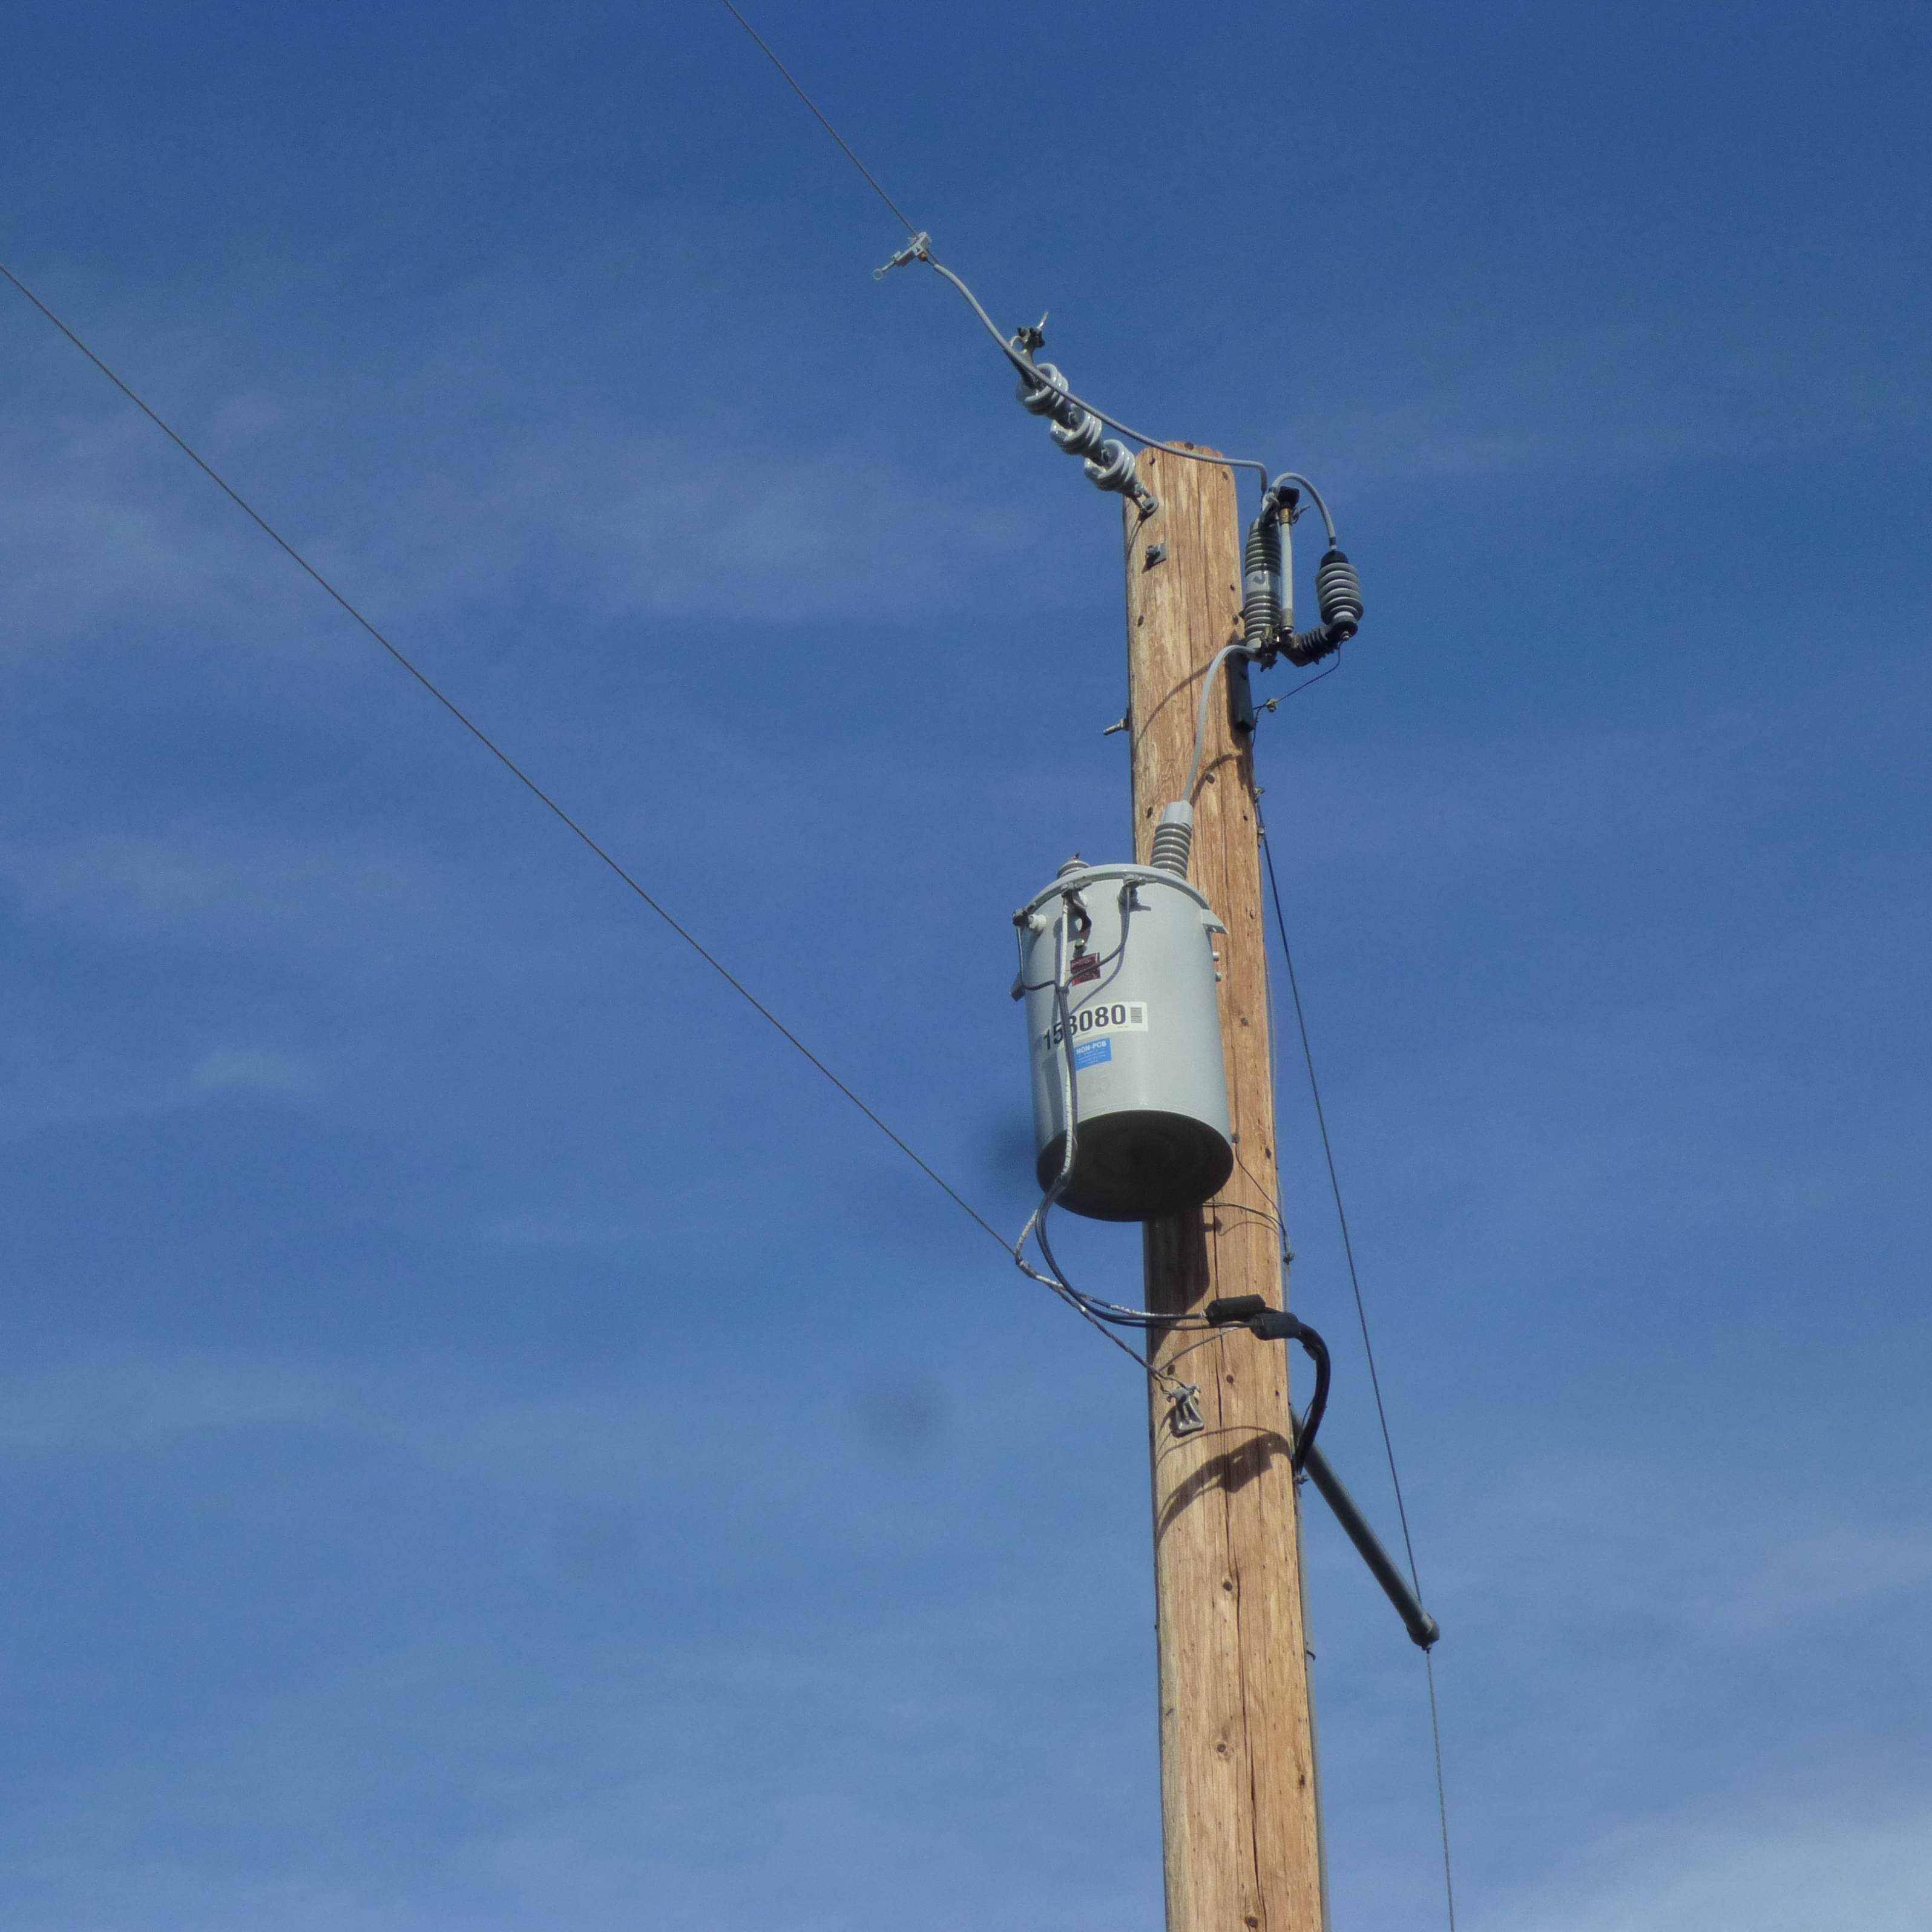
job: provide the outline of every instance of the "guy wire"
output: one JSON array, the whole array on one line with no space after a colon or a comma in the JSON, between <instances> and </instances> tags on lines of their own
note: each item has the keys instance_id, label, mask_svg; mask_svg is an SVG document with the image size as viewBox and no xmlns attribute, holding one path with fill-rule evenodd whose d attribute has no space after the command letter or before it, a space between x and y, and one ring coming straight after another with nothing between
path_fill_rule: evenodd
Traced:
<instances>
[{"instance_id":1,"label":"guy wire","mask_svg":"<svg viewBox=\"0 0 1932 1932\"><path fill-rule=\"evenodd\" d=\"M1311 1094L1337 1215L1378 1418L1390 1472L1412 1584L1418 1601L1422 1597L1414 1549L1340 1184L1290 944L1272 850L1258 794L1256 801L1257 833L1266 866L1276 922L1286 968ZM1424 1653L1442 1843L1449 1932L1455 1932L1456 1918L1446 1789L1432 1655Z\"/></svg>"},{"instance_id":2,"label":"guy wire","mask_svg":"<svg viewBox=\"0 0 1932 1932\"><path fill-rule=\"evenodd\" d=\"M1366 1315L1366 1311L1312 1052L1312 1048L1286 926L1279 886L1264 818L1258 799L1256 804L1257 831L1268 875L1270 891L1319 1132L1334 1197L1378 1420L1395 1496L1411 1576L1418 1599L1421 1595L1414 1550Z\"/></svg>"},{"instance_id":3,"label":"guy wire","mask_svg":"<svg viewBox=\"0 0 1932 1932\"><path fill-rule=\"evenodd\" d=\"M1424 1659L1426 1668L1436 1778L1449 1932L1455 1932L1456 1920L1450 1834L1442 1758L1441 1731L1432 1652L1424 1652Z\"/></svg>"}]
</instances>

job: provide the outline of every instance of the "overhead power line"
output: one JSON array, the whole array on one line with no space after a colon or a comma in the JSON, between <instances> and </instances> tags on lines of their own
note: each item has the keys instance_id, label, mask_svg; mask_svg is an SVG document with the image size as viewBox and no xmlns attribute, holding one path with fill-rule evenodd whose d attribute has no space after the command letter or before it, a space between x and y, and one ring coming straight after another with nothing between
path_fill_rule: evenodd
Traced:
<instances>
[{"instance_id":1,"label":"overhead power line","mask_svg":"<svg viewBox=\"0 0 1932 1932\"><path fill-rule=\"evenodd\" d=\"M640 882L638 879L266 518L21 278L2 262L0 273L4 278L453 719L939 1189L1004 1250L1010 1246L1005 1237Z\"/></svg>"},{"instance_id":2,"label":"overhead power line","mask_svg":"<svg viewBox=\"0 0 1932 1932\"><path fill-rule=\"evenodd\" d=\"M956 288L1023 378L1035 385L1043 380L1024 346L1004 335L965 281L932 255L930 235L912 222L770 46L730 0L718 2L761 52L906 232L909 242L878 274L914 260L924 262ZM1265 464L1252 459L1229 458L1158 439L1134 428L1083 398L1065 391L1067 400L1136 442L1190 461L1256 472L1265 490L1270 478Z\"/></svg>"},{"instance_id":3,"label":"overhead power line","mask_svg":"<svg viewBox=\"0 0 1932 1932\"><path fill-rule=\"evenodd\" d=\"M914 231L915 226L867 167L764 39L730 0L719 2L775 68L908 234Z\"/></svg>"}]
</instances>

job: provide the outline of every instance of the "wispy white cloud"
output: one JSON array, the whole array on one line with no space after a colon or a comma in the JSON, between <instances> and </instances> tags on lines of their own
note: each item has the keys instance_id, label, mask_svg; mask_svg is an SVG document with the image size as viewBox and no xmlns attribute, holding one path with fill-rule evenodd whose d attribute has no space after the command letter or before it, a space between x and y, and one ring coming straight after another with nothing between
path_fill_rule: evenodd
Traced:
<instances>
[{"instance_id":1,"label":"wispy white cloud","mask_svg":"<svg viewBox=\"0 0 1932 1932\"><path fill-rule=\"evenodd\" d=\"M188 1094L196 1096L249 1094L283 1100L307 1100L324 1091L329 1083L329 1070L313 1058L266 1047L225 1045L211 1048L190 1070L184 1084Z\"/></svg>"},{"instance_id":2,"label":"wispy white cloud","mask_svg":"<svg viewBox=\"0 0 1932 1932\"><path fill-rule=\"evenodd\" d=\"M632 1399L584 1392L518 1396L490 1390L452 1371L399 1366L380 1372L265 1356L177 1352L82 1358L14 1374L0 1383L0 1454L130 1455L194 1437L238 1434L265 1428L296 1428L382 1444L437 1466L494 1472L560 1487L581 1485L602 1472L634 1472L639 1448L676 1424L662 1402L644 1409Z\"/></svg>"},{"instance_id":3,"label":"wispy white cloud","mask_svg":"<svg viewBox=\"0 0 1932 1932\"><path fill-rule=\"evenodd\" d=\"M314 1420L333 1406L333 1396L326 1382L311 1373L285 1365L177 1355L163 1360L82 1360L14 1375L0 1387L0 1449L10 1453L123 1454L187 1435Z\"/></svg>"},{"instance_id":4,"label":"wispy white cloud","mask_svg":"<svg viewBox=\"0 0 1932 1932\"><path fill-rule=\"evenodd\" d=\"M444 879L423 860L395 844L355 838L307 839L186 821L158 832L105 833L50 842L0 841L0 884L28 917L144 946L157 942L326 956L337 970L346 962L378 964L414 939L440 932L452 916L451 894Z\"/></svg>"},{"instance_id":5,"label":"wispy white cloud","mask_svg":"<svg viewBox=\"0 0 1932 1932\"><path fill-rule=\"evenodd\" d=\"M1764 322L1732 319L1686 332L1681 326L1634 320L1557 337L1499 344L1451 374L1393 370L1381 392L1394 398L1367 407L1316 388L1300 417L1300 442L1336 452L1355 488L1527 478L1560 472L1630 476L1718 456L1784 455L1908 434L1924 416L1912 374L1887 366L1883 356L1847 357L1843 343Z\"/></svg>"},{"instance_id":6,"label":"wispy white cloud","mask_svg":"<svg viewBox=\"0 0 1932 1932\"><path fill-rule=\"evenodd\" d=\"M1819 1932L1819 1928L1856 1928L1858 1932L1921 1932L1932 1919L1932 1803L1863 1818L1846 1816L1840 1804L1824 1803L1801 1814L1628 1825L1605 1836L1564 1870L1540 1885L1533 1897L1504 1894L1491 1903L1484 1919L1498 1932Z\"/></svg>"},{"instance_id":7,"label":"wispy white cloud","mask_svg":"<svg viewBox=\"0 0 1932 1932\"><path fill-rule=\"evenodd\" d=\"M14 1048L0 1063L0 1132L17 1136L91 1124L142 1120L194 1110L257 1102L282 1106L314 1105L338 1087L343 1069L322 1056L262 1042L218 1042L184 1063L179 1053L166 1045L135 1040L116 1043L98 1038L64 1042L45 1036Z\"/></svg>"},{"instance_id":8,"label":"wispy white cloud","mask_svg":"<svg viewBox=\"0 0 1932 1932\"><path fill-rule=\"evenodd\" d=\"M709 618L742 636L816 619L902 621L934 605L970 608L989 580L1024 573L1034 601L1058 604L1070 593L1030 504L1010 489L980 487L970 446L934 459L896 423L799 436L799 401L758 368L694 372L688 351L664 354L526 295L484 290L415 333L350 358L332 346L274 362L268 320L242 314L230 324L245 340L230 358L212 332L185 342L150 333L145 367L125 372L272 521L381 623L415 634L506 608L598 620ZM158 620L196 620L208 639L274 649L342 620L218 492L78 360L67 389L56 364L42 371L0 466L0 604L16 652L80 635L143 644ZM578 365L630 371L621 393L581 377Z\"/></svg>"},{"instance_id":9,"label":"wispy white cloud","mask_svg":"<svg viewBox=\"0 0 1932 1932\"><path fill-rule=\"evenodd\" d=\"M1792 1638L1877 1605L1900 1603L1932 1587L1932 1546L1921 1523L1847 1511L1822 1522L1799 1512L1788 1490L1712 1492L1661 1467L1626 1458L1614 1464L1549 1461L1491 1492L1464 1546L1472 1576L1482 1569L1510 1578L1513 1588L1542 1604L1538 1613L1560 1628L1586 1611L1593 1619L1633 1616L1670 1622L1684 1638L1731 1649Z\"/></svg>"}]
</instances>

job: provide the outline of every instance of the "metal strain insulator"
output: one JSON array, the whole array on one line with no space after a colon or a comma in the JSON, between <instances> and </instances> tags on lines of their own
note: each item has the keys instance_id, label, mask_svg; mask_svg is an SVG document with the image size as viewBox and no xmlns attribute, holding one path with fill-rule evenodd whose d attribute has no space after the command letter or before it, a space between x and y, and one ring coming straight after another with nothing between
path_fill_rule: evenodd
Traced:
<instances>
[{"instance_id":1,"label":"metal strain insulator","mask_svg":"<svg viewBox=\"0 0 1932 1932\"><path fill-rule=\"evenodd\" d=\"M1104 427L1098 418L1088 412L1072 412L1076 418L1070 424L1063 420L1053 424L1050 433L1058 447L1067 454L1084 458L1092 457L1100 451L1104 440Z\"/></svg>"},{"instance_id":2,"label":"metal strain insulator","mask_svg":"<svg viewBox=\"0 0 1932 1932\"><path fill-rule=\"evenodd\" d=\"M1035 383L1022 375L1016 391L1018 400L1028 412L1041 416L1054 413L1067 389L1067 382L1056 366L1050 362L1036 362L1033 367L1045 380Z\"/></svg>"},{"instance_id":3,"label":"metal strain insulator","mask_svg":"<svg viewBox=\"0 0 1932 1932\"><path fill-rule=\"evenodd\" d=\"M1152 868L1166 870L1185 880L1187 875L1194 829L1194 815L1191 805L1178 800L1166 808L1154 837L1150 862Z\"/></svg>"},{"instance_id":4,"label":"metal strain insulator","mask_svg":"<svg viewBox=\"0 0 1932 1932\"><path fill-rule=\"evenodd\" d=\"M1245 546L1244 572L1244 640L1250 652L1264 660L1272 659L1280 622L1280 604L1277 586L1282 568L1282 545L1279 518L1264 512L1250 527Z\"/></svg>"},{"instance_id":5,"label":"metal strain insulator","mask_svg":"<svg viewBox=\"0 0 1932 1932\"><path fill-rule=\"evenodd\" d=\"M1346 641L1358 630L1364 610L1358 575L1343 552L1333 548L1324 554L1316 574L1316 590L1324 628L1335 634L1337 643Z\"/></svg>"},{"instance_id":6,"label":"metal strain insulator","mask_svg":"<svg viewBox=\"0 0 1932 1932\"><path fill-rule=\"evenodd\" d=\"M1136 459L1132 452L1118 441L1109 440L1102 442L1096 457L1088 460L1084 466L1088 478L1099 489L1126 494L1132 491L1137 479Z\"/></svg>"}]
</instances>

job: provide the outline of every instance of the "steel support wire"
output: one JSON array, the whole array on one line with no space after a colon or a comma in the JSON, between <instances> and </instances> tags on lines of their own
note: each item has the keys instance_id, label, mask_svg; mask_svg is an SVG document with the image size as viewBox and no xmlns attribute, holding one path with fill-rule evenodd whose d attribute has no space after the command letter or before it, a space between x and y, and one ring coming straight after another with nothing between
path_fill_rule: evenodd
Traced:
<instances>
[{"instance_id":1,"label":"steel support wire","mask_svg":"<svg viewBox=\"0 0 1932 1932\"><path fill-rule=\"evenodd\" d=\"M1348 1227L1292 952L1271 844L1258 798L1256 804L1256 827L1267 872L1275 920L1288 980L1316 1116L1333 1194L1378 1420L1390 1473L1408 1570L1408 1581L1419 1609L1422 1597L1416 1560ZM1449 1932L1455 1932L1456 1917L1451 1846L1432 1649L1424 1649L1424 1660L1432 1732Z\"/></svg>"}]
</instances>

